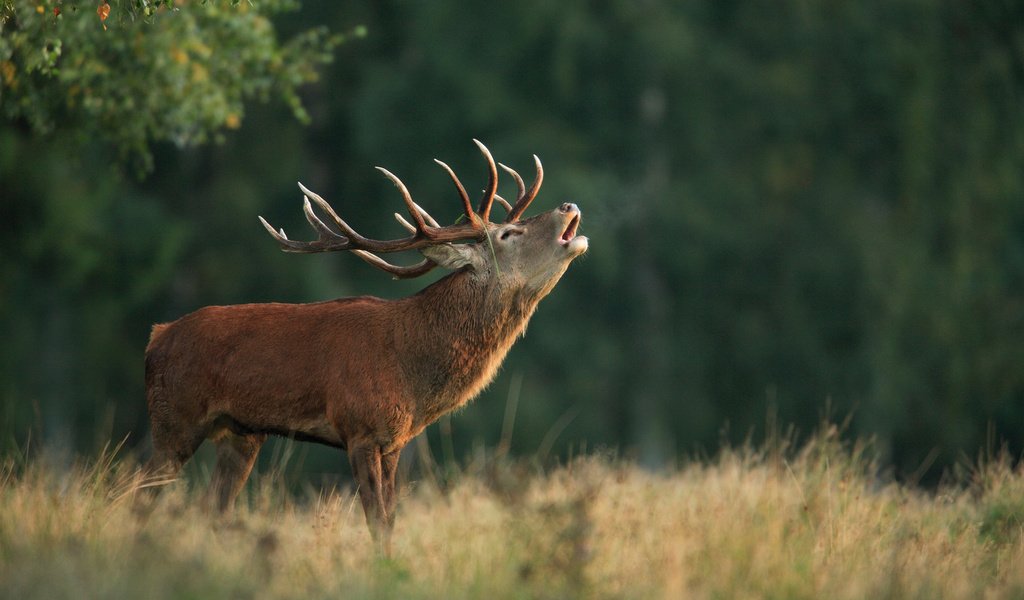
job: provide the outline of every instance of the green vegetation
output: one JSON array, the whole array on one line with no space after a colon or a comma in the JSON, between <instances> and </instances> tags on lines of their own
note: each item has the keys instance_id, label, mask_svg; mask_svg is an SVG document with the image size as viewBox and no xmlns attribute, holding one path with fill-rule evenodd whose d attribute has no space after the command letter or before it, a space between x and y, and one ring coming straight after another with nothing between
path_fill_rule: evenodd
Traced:
<instances>
[{"instance_id":1,"label":"green vegetation","mask_svg":"<svg viewBox=\"0 0 1024 600\"><path fill-rule=\"evenodd\" d=\"M122 159L145 171L153 168L149 145L153 141L170 141L182 147L224 138L221 132L241 126L245 100L278 96L288 103L299 120L309 121L295 89L317 79L317 69L328 63L340 38L329 36L325 27L310 28L282 44L269 17L298 6L289 0L183 3L179 8L170 0L114 3L42 0L5 0L0 11L0 77L3 83L2 108L5 117L25 122L35 134L59 131L65 144L96 137L116 147Z\"/></svg>"},{"instance_id":2,"label":"green vegetation","mask_svg":"<svg viewBox=\"0 0 1024 600\"><path fill-rule=\"evenodd\" d=\"M303 501L282 493L275 478L259 477L246 506L230 519L212 519L197 508L199 494L179 481L155 500L135 502L142 481L132 466L107 455L68 474L50 469L37 461L21 466L9 460L0 470L0 595L13 598L126 597L167 598L224 597L297 598L537 598L723 598L1019 598L1024 591L1024 471L1002 460L992 460L957 483L928 494L880 479L869 451L841 446L832 429L798 449L777 442L766 449L725 450L716 458L653 474L625 461L589 456L543 474L523 464L483 461L467 468L441 491L425 478L404 495L396 531L396 557L385 561L375 557L356 497L349 491L311 492Z\"/></svg>"},{"instance_id":3,"label":"green vegetation","mask_svg":"<svg viewBox=\"0 0 1024 600\"><path fill-rule=\"evenodd\" d=\"M809 432L822 414L851 415L854 435L877 436L881 459L902 477L938 484L943 471L992 440L1005 441L1016 456L1024 447L1024 191L1024 4L997 0L966 3L893 0L849 3L767 2L520 2L491 6L455 2L178 2L147 17L138 2L113 3L105 32L92 3L13 0L4 3L0 145L0 334L0 442L14 447L35 427L34 440L86 454L128 433L130 446L142 445L147 427L142 385L142 355L151 323L174 319L205 304L315 300L365 293L394 297L415 292L420 282L393 282L350 256L283 256L255 220L258 213L291 232L305 231L296 179L325 195L359 230L383 236L399 231L389 217L401 202L372 166L382 165L402 177L418 201L438 217L455 218L459 205L434 156L452 164L469 188L483 185L485 174L470 138L485 140L498 159L526 173L536 152L548 170L536 210L572 200L581 206L591 249L544 303L495 385L450 424L453 455L500 436L508 396L518 398L512 455L611 446L634 454L643 465L669 465L677 456L758 435L766 414ZM310 471L335 473L345 460L330 450L310 449ZM336 48L323 28L367 35ZM135 164L149 152L154 170L139 182ZM308 126L294 119L297 93L308 111Z\"/></svg>"}]
</instances>

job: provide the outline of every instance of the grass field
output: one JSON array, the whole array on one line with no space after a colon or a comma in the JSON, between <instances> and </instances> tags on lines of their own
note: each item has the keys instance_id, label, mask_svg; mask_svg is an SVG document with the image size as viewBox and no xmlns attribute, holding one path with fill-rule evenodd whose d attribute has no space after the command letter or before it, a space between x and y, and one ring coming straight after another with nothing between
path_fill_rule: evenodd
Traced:
<instances>
[{"instance_id":1,"label":"grass field","mask_svg":"<svg viewBox=\"0 0 1024 600\"><path fill-rule=\"evenodd\" d=\"M585 457L544 473L523 465L495 462L463 472L442 490L424 480L405 487L396 530L394 559L375 558L358 502L348 490L296 498L281 492L273 477L259 477L240 509L227 520L207 516L197 506L201 492L180 481L141 509L136 497L142 480L129 462L106 457L67 472L54 472L33 461L8 460L0 470L0 595L12 598L436 598L622 598L1024 598L1024 471L996 458L941 490L927 493L880 479L867 452L841 444L834 432L826 432L798 450L778 443L766 450L734 450L657 475L611 458Z\"/></svg>"}]
</instances>

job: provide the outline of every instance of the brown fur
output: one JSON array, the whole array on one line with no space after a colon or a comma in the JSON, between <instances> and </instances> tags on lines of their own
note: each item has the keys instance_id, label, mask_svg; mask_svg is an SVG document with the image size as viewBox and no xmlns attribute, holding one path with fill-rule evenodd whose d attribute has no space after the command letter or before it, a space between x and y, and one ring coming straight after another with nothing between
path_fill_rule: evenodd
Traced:
<instances>
[{"instance_id":1,"label":"brown fur","mask_svg":"<svg viewBox=\"0 0 1024 600\"><path fill-rule=\"evenodd\" d=\"M569 251L565 244L556 245L572 204L520 223L494 228L494 239L507 226L522 234L488 248L487 242L458 248L474 261L413 296L397 300L357 297L310 304L255 304L204 307L172 323L154 326L146 352L146 385L154 448L153 467L177 473L206 438L216 442L218 459L209 494L219 510L228 509L243 486L263 442L273 433L340 447L348 452L370 528L387 553L396 507L395 472L400 450L429 424L475 397L492 379L515 339L522 334L540 299L551 290L571 260L587 249L584 237Z\"/></svg>"}]
</instances>

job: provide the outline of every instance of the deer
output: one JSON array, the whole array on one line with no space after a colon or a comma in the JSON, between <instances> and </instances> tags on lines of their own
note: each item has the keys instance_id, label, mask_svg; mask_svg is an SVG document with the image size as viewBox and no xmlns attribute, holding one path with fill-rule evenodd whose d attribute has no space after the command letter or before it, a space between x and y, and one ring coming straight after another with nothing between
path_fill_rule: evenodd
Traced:
<instances>
[{"instance_id":1,"label":"deer","mask_svg":"<svg viewBox=\"0 0 1024 600\"><path fill-rule=\"evenodd\" d=\"M371 537L382 554L389 557L397 507L396 471L402 449L433 422L470 402L492 381L514 342L523 334L540 300L550 293L572 261L588 250L589 238L577 234L582 214L573 202L525 219L523 215L540 190L544 172L540 159L533 155L537 175L528 189L516 170L501 164L517 185L517 199L511 204L497 194L498 169L488 148L474 139L488 166L488 182L476 209L460 180L446 163L435 159L453 182L463 208L458 222L442 226L416 202L400 179L383 167L376 167L397 187L410 217L393 215L409 235L385 240L366 238L350 227L322 197L298 183L304 197L303 213L318 238L311 241L294 241L259 217L262 224L285 253L350 252L396 279L420 277L438 266L452 272L412 296L396 299L359 296L312 303L261 303L203 307L172 322L154 325L145 354L145 381L153 450L148 469L174 479L206 439L216 446L216 462L205 500L219 513L229 513L251 472L261 447L271 434L335 447L346 451ZM410 266L387 262L381 254L417 250L423 260ZM491 222L491 209L496 201L507 211L503 222ZM314 203L333 224L331 228L313 210Z\"/></svg>"}]
</instances>

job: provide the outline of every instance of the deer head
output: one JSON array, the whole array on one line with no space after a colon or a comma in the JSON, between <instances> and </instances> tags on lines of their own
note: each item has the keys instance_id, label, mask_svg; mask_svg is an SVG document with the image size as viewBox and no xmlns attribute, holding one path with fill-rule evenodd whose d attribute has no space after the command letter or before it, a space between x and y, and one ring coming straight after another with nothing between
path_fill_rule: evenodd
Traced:
<instances>
[{"instance_id":1,"label":"deer head","mask_svg":"<svg viewBox=\"0 0 1024 600\"><path fill-rule=\"evenodd\" d=\"M299 184L305 196L304 213L319 239L309 242L289 240L282 229L277 231L261 216L259 220L285 251L304 253L350 250L366 262L399 278L418 277L438 266L451 270L466 270L475 281L508 289L527 288L542 297L552 288L572 260L588 250L588 238L576 235L581 219L581 212L575 204L566 203L551 211L526 219L520 218L536 196L543 180L543 166L535 155L536 178L528 189L519 173L504 165L499 165L511 175L517 184L518 194L514 205L497 195L498 176L497 167L489 150L479 140L474 140L487 162L490 177L478 208L474 209L464 186L451 168L440 160L435 160L449 175L462 202L463 214L458 224L442 226L412 199L410 192L399 178L384 168L377 167L399 190L412 222L396 213L395 218L408 232L407 237L390 240L377 240L364 237L348 225L322 197ZM420 251L425 258L415 265L399 266L388 262L378 255L415 249ZM508 211L503 223L495 223L490 220L491 208L496 200ZM341 232L334 232L313 211L312 202L323 211Z\"/></svg>"}]
</instances>

